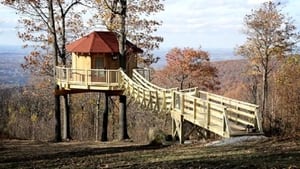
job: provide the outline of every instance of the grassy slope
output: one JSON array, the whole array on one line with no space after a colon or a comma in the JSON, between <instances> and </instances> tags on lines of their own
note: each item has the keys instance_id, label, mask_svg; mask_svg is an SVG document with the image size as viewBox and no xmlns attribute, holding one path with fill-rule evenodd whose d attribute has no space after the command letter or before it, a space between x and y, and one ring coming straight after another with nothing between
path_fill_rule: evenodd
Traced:
<instances>
[{"instance_id":1,"label":"grassy slope","mask_svg":"<svg viewBox=\"0 0 300 169\"><path fill-rule=\"evenodd\" d=\"M263 141L249 142L237 145L206 147L202 144L178 145L166 146L168 147L138 145L126 142L119 142L101 143L89 142L51 143L41 143L26 141L2 141L0 152L0 168L275 168L287 168L300 167L300 140L286 140L280 141L272 139Z\"/></svg>"}]
</instances>

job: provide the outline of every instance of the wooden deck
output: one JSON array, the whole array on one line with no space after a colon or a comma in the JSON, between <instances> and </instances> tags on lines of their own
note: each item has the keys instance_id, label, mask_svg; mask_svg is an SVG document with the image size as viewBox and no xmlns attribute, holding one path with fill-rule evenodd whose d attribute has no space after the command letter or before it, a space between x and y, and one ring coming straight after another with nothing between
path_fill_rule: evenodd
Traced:
<instances>
[{"instance_id":1,"label":"wooden deck","mask_svg":"<svg viewBox=\"0 0 300 169\"><path fill-rule=\"evenodd\" d=\"M120 76L120 72L118 69L114 70L100 69L90 69L86 70L80 69L65 68L61 67L56 67L56 79L57 83L60 87L61 88L67 90L77 89L98 90L122 90L120 83L121 81Z\"/></svg>"},{"instance_id":2,"label":"wooden deck","mask_svg":"<svg viewBox=\"0 0 300 169\"><path fill-rule=\"evenodd\" d=\"M181 142L184 140L183 135L183 121L188 121L207 130L215 133L223 137L230 137L244 135L262 134L261 117L258 110L258 106L253 104L248 103L232 99L206 92L197 90L197 88L186 89L181 91L176 88L166 89L158 86L148 81L150 74L148 70L142 69L133 70L133 77L129 78L122 70L76 70L68 68L61 68L57 67L57 83L61 88L69 90L81 89L90 90L122 90L124 94L132 98L137 103L149 110L171 113L173 124L172 134L179 136Z\"/></svg>"}]
</instances>

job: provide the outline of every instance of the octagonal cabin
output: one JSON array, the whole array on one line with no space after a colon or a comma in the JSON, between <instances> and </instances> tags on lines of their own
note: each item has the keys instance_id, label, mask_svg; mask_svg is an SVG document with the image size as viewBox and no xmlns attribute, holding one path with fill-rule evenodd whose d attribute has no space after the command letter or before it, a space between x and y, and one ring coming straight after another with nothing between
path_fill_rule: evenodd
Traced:
<instances>
[{"instance_id":1,"label":"octagonal cabin","mask_svg":"<svg viewBox=\"0 0 300 169\"><path fill-rule=\"evenodd\" d=\"M116 33L107 31L95 31L71 43L66 47L67 51L72 53L72 64L71 68L57 67L57 75L56 79L59 86L64 89L77 89L112 90L119 90L119 73L120 63L119 59L120 55L119 50L119 45ZM130 42L126 40L126 62L127 68L126 72L130 77L132 73L132 69L137 67L137 54L142 52L142 50L134 45Z\"/></svg>"}]
</instances>

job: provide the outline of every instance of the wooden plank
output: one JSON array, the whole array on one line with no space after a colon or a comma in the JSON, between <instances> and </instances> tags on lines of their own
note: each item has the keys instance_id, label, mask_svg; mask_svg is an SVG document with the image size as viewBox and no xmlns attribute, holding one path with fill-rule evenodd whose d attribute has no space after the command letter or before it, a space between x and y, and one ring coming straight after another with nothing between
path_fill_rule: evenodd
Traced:
<instances>
[{"instance_id":1,"label":"wooden plank","mask_svg":"<svg viewBox=\"0 0 300 169\"><path fill-rule=\"evenodd\" d=\"M226 106L226 104L237 107L251 111L255 111L255 110L257 107L257 105L254 105L232 99L226 98L223 97L210 94L209 96L209 100L214 102L214 101L216 102L220 102L220 104L225 104Z\"/></svg>"},{"instance_id":2,"label":"wooden plank","mask_svg":"<svg viewBox=\"0 0 300 169\"><path fill-rule=\"evenodd\" d=\"M230 125L230 129L231 127L232 132L237 131L246 131L246 127L243 125L239 125L231 122Z\"/></svg>"},{"instance_id":3,"label":"wooden plank","mask_svg":"<svg viewBox=\"0 0 300 169\"><path fill-rule=\"evenodd\" d=\"M235 114L243 116L254 119L256 116L253 111L253 114L246 112L231 108L227 108L228 111Z\"/></svg>"},{"instance_id":4,"label":"wooden plank","mask_svg":"<svg viewBox=\"0 0 300 169\"><path fill-rule=\"evenodd\" d=\"M243 119L228 115L228 118L233 121L236 122L243 123L241 124L248 125L255 126L254 123L244 120Z\"/></svg>"},{"instance_id":5,"label":"wooden plank","mask_svg":"<svg viewBox=\"0 0 300 169\"><path fill-rule=\"evenodd\" d=\"M227 110L224 110L223 115L223 122L224 120L223 124L224 126L223 127L223 131L227 133L229 136L231 133L231 129L229 125L229 122L227 114Z\"/></svg>"},{"instance_id":6,"label":"wooden plank","mask_svg":"<svg viewBox=\"0 0 300 169\"><path fill-rule=\"evenodd\" d=\"M223 124L223 119L218 118L214 116L210 116L210 125L217 125L221 127L221 129L223 125L222 122Z\"/></svg>"}]
</instances>

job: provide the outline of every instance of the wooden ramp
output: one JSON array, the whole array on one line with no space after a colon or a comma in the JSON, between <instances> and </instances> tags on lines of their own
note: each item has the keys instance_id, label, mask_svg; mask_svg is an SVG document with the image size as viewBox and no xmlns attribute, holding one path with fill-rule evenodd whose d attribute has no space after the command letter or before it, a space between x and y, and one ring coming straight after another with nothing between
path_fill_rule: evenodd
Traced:
<instances>
[{"instance_id":1,"label":"wooden ramp","mask_svg":"<svg viewBox=\"0 0 300 169\"><path fill-rule=\"evenodd\" d=\"M257 105L252 104L228 98L214 94L198 90L195 88L180 90L177 88L165 89L153 84L149 81L150 71L146 69L137 69L133 70L132 78L128 77L122 70L118 69L114 70L100 69L89 69L85 70L60 67L56 67L56 81L60 88L58 92L102 91L114 92L118 94L123 93L132 98L146 109L156 111L170 113L172 118L172 131L173 136L178 135L182 143L184 140L183 122L188 121L193 124L223 137L227 137L262 134L261 118Z\"/></svg>"},{"instance_id":2,"label":"wooden ramp","mask_svg":"<svg viewBox=\"0 0 300 169\"><path fill-rule=\"evenodd\" d=\"M195 125L196 125L207 130L223 137L229 137L262 134L261 117L258 110L258 105L248 103L232 99L206 92L197 90L197 88L193 88L180 91L176 88L166 89L153 84L146 78L150 76L148 69L135 69L133 72L133 77L129 78L125 73L121 71L121 81L125 94L131 97L145 108L149 110L164 112L170 112L172 119L172 134L173 136L177 135L182 143L184 140L183 121L188 121Z\"/></svg>"}]
</instances>

